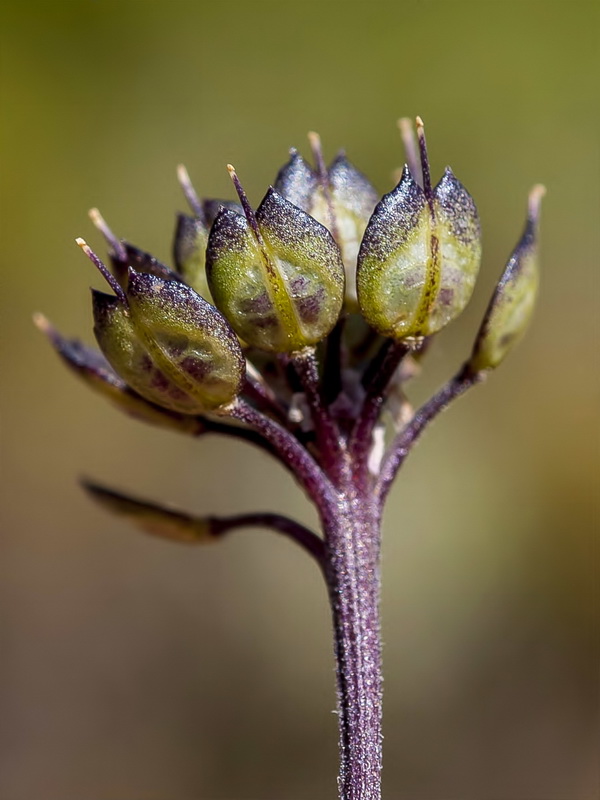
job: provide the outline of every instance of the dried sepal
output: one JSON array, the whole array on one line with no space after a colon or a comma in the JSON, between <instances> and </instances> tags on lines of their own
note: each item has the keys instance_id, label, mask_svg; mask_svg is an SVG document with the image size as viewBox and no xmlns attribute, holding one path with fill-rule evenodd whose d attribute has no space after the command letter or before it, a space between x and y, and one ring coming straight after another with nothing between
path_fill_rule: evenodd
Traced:
<instances>
[{"instance_id":1,"label":"dried sepal","mask_svg":"<svg viewBox=\"0 0 600 800\"><path fill-rule=\"evenodd\" d=\"M528 218L521 238L510 258L493 294L477 337L469 364L472 371L477 372L496 368L520 339L528 327L536 301L539 284L538 234L541 201L545 193L545 188L538 184L532 190L529 196Z\"/></svg>"},{"instance_id":2,"label":"dried sepal","mask_svg":"<svg viewBox=\"0 0 600 800\"><path fill-rule=\"evenodd\" d=\"M471 297L478 273L481 257L480 227L478 215L471 196L448 168L435 188L431 188L426 150L422 139L423 189L415 180L409 168L405 167L400 181L396 188L382 198L375 210L365 232L358 257L357 284L360 308L367 321L382 335L399 339L428 336L437 332L462 312Z\"/></svg>"},{"instance_id":3,"label":"dried sepal","mask_svg":"<svg viewBox=\"0 0 600 800\"><path fill-rule=\"evenodd\" d=\"M33 318L36 326L48 339L53 348L68 367L85 381L115 390L119 392L126 387L125 382L117 375L101 352L85 345L78 340L65 338L43 314L36 313Z\"/></svg>"},{"instance_id":4,"label":"dried sepal","mask_svg":"<svg viewBox=\"0 0 600 800\"><path fill-rule=\"evenodd\" d=\"M36 314L33 319L37 327L44 333L59 356L69 369L95 391L109 401L113 405L133 418L156 425L197 435L204 431L205 425L201 418L177 413L151 403L129 387L125 381L115 372L101 352L86 346L76 339L69 339L61 335L55 327L41 314Z\"/></svg>"},{"instance_id":5,"label":"dried sepal","mask_svg":"<svg viewBox=\"0 0 600 800\"><path fill-rule=\"evenodd\" d=\"M81 483L88 494L105 509L117 515L125 518L146 533L165 539L186 544L203 544L214 541L216 537L212 527L210 518L198 518L153 502L143 501L120 492L99 485L84 479Z\"/></svg>"},{"instance_id":6,"label":"dried sepal","mask_svg":"<svg viewBox=\"0 0 600 800\"><path fill-rule=\"evenodd\" d=\"M207 271L210 288L216 303L241 338L249 344L264 350L279 352L293 352L318 342L327 336L337 321L343 301L344 273L339 249L326 229L311 217L271 188L254 215L232 170L244 206L245 218L225 208L221 210L211 229L207 251Z\"/></svg>"}]
</instances>

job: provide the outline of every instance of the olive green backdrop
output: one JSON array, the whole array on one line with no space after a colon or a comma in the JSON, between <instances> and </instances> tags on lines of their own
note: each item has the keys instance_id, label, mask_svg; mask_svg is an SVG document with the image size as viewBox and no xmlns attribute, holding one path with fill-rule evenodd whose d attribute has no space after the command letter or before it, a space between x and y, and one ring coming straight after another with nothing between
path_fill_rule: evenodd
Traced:
<instances>
[{"instance_id":1,"label":"olive green backdrop","mask_svg":"<svg viewBox=\"0 0 600 800\"><path fill-rule=\"evenodd\" d=\"M543 284L535 324L526 339L494 376L445 414L427 435L393 491L385 520L383 622L385 645L385 796L390 800L592 800L597 797L598 672L597 423L599 163L597 81L599 36L597 4L578 2L213 2L59 0L52 2L4 1L1 7L2 197L2 472L0 796L1 800L322 800L335 798L336 746L333 667L326 596L316 569L300 551L264 531L244 531L215 548L191 550L142 537L91 504L76 486L79 474L200 512L282 509L312 525L314 513L288 476L248 446L212 439L192 441L129 421L68 375L31 323L31 312L42 309L65 333L92 341L88 285L102 284L73 241L79 235L104 249L85 212L97 204L117 233L168 259L175 210L185 208L175 178L175 165L185 161L202 195L232 196L225 164L232 161L257 203L293 144L306 151L306 130L320 131L328 157L341 145L383 193L403 159L395 119L420 113L426 121L435 176L449 163L477 200L485 232L482 276L470 307L437 341L412 397L421 398L455 369L468 350L496 278L523 225L527 190L539 180L549 187L543 215Z\"/></svg>"}]
</instances>

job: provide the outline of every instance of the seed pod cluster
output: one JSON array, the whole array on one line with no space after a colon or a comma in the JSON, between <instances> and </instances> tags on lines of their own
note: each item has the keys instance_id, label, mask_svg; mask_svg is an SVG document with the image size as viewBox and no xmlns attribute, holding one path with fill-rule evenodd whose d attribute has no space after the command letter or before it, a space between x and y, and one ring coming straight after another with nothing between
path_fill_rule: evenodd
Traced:
<instances>
[{"instance_id":1,"label":"seed pod cluster","mask_svg":"<svg viewBox=\"0 0 600 800\"><path fill-rule=\"evenodd\" d=\"M113 295L93 290L94 330L102 355L63 337L40 317L38 321L63 359L76 373L127 412L151 421L191 429L184 420L213 412L224 413L248 386L268 399L273 413L279 418L298 400L288 398L278 406L273 392L257 383L242 348L274 373L284 364L310 352L332 332L340 319L347 319L343 341L337 340L328 351L337 365L361 368L379 337L367 334L360 316L380 336L398 341L402 349L416 348L461 314L472 296L481 260L480 225L475 203L449 167L432 187L423 123L417 117L417 138L406 120L400 125L409 160L397 185L380 199L369 181L341 152L326 167L318 135L309 133L314 167L294 149L255 212L232 166L228 168L240 201L199 199L183 166L178 169L179 179L192 213L177 215L172 268L145 251L116 237L95 208L89 214L109 245L110 271L82 240L77 240L113 288ZM476 374L496 367L523 333L531 316L538 285L537 236L541 187L532 191L527 225L492 298L469 361L469 369ZM358 385L369 383L367 369L350 380L339 405L351 419ZM334 400L342 389L340 380L327 396Z\"/></svg>"}]
</instances>

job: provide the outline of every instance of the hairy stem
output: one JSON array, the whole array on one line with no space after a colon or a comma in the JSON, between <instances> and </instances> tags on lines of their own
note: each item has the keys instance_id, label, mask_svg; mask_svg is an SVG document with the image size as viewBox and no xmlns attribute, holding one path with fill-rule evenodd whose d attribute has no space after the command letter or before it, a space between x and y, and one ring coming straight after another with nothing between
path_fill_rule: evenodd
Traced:
<instances>
[{"instance_id":1,"label":"hairy stem","mask_svg":"<svg viewBox=\"0 0 600 800\"><path fill-rule=\"evenodd\" d=\"M362 410L352 432L350 448L357 464L364 462L371 448L373 431L385 400L387 386L402 359L411 350L405 343L386 340L363 378L366 394Z\"/></svg>"},{"instance_id":2,"label":"hairy stem","mask_svg":"<svg viewBox=\"0 0 600 800\"><path fill-rule=\"evenodd\" d=\"M381 800L382 737L381 733L382 687L379 605L380 584L379 565L379 517L371 496L359 494L350 481L338 497L338 502L324 522L326 554L326 571L333 618L337 678L340 760L338 784L340 800Z\"/></svg>"},{"instance_id":3,"label":"hairy stem","mask_svg":"<svg viewBox=\"0 0 600 800\"><path fill-rule=\"evenodd\" d=\"M329 474L338 472L336 468L340 461L339 456L343 445L340 438L340 433L337 425L328 412L321 397L319 374L314 349L307 349L292 356L292 362L301 382L311 414L317 438L322 465Z\"/></svg>"},{"instance_id":4,"label":"hairy stem","mask_svg":"<svg viewBox=\"0 0 600 800\"><path fill-rule=\"evenodd\" d=\"M300 523L283 515L267 512L254 512L226 517L209 517L211 532L215 535L219 536L243 527L261 527L269 529L288 537L302 547L324 568L324 543L315 533Z\"/></svg>"},{"instance_id":5,"label":"hairy stem","mask_svg":"<svg viewBox=\"0 0 600 800\"><path fill-rule=\"evenodd\" d=\"M244 383L244 392L247 397L255 403L260 410L270 414L280 422L287 423L287 416L286 411L268 385L250 373L247 372Z\"/></svg>"},{"instance_id":6,"label":"hairy stem","mask_svg":"<svg viewBox=\"0 0 600 800\"><path fill-rule=\"evenodd\" d=\"M241 399L237 399L229 406L227 413L230 417L246 423L267 441L278 458L294 475L315 505L321 514L331 503L333 492L333 487L327 477L310 454L298 441L292 433L273 420L265 416Z\"/></svg>"},{"instance_id":7,"label":"hairy stem","mask_svg":"<svg viewBox=\"0 0 600 800\"><path fill-rule=\"evenodd\" d=\"M397 434L389 448L381 469L375 490L375 494L381 508L397 474L404 461L426 427L436 416L449 406L452 401L460 396L470 388L485 379L485 373L471 371L466 364L462 369L441 388L437 393L418 410L404 428Z\"/></svg>"},{"instance_id":8,"label":"hairy stem","mask_svg":"<svg viewBox=\"0 0 600 800\"><path fill-rule=\"evenodd\" d=\"M327 339L324 358L323 377L323 385L322 394L326 406L333 403L340 393L342 389L342 370L345 350L343 336L346 319L342 314L338 320L334 328Z\"/></svg>"}]
</instances>

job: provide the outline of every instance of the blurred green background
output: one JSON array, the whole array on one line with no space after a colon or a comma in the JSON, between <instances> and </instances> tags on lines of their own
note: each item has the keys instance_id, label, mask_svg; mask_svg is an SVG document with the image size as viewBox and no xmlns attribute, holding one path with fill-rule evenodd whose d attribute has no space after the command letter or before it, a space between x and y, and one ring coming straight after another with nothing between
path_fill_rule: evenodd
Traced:
<instances>
[{"instance_id":1,"label":"blurred green background","mask_svg":"<svg viewBox=\"0 0 600 800\"><path fill-rule=\"evenodd\" d=\"M596 2L278 2L228 3L83 0L45 2L5 1L1 4L2 200L2 473L0 795L1 800L322 800L335 797L336 749L333 669L327 603L317 570L297 549L265 532L243 532L211 550L189 550L144 538L89 503L75 483L80 474L200 512L281 509L312 525L315 515L288 476L252 448L214 439L191 441L129 421L93 395L64 370L29 320L34 310L43 310L65 333L92 341L88 285L101 283L73 241L78 234L104 249L85 212L96 204L117 232L167 260L176 210L184 208L173 170L183 160L202 195L232 196L225 164L233 161L256 203L294 144L307 153L305 132L318 129L329 157L342 145L383 193L403 158L395 119L419 113L426 120L434 175L449 163L477 200L485 231L482 279L467 313L438 338L412 396L418 400L448 376L468 350L492 287L523 225L527 190L539 180L549 187L543 215L543 285L535 324L522 345L491 379L444 415L411 458L391 496L385 521L383 622L385 646L385 796L391 800L589 800L598 797L598 689L597 404L599 168L597 83L599 32Z\"/></svg>"}]
</instances>

